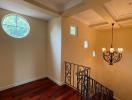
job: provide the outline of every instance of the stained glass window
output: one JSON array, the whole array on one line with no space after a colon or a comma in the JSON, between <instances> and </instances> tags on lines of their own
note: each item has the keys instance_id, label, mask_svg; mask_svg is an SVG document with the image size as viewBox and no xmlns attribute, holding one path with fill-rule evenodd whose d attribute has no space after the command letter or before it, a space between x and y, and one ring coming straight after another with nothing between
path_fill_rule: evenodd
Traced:
<instances>
[{"instance_id":1,"label":"stained glass window","mask_svg":"<svg viewBox=\"0 0 132 100\"><path fill-rule=\"evenodd\" d=\"M26 37L29 33L30 31L30 27L28 21L23 17L19 15L14 14L10 14L8 15L7 15L3 18L2 23L2 27L5 32L10 36L14 38L22 38Z\"/></svg>"}]
</instances>

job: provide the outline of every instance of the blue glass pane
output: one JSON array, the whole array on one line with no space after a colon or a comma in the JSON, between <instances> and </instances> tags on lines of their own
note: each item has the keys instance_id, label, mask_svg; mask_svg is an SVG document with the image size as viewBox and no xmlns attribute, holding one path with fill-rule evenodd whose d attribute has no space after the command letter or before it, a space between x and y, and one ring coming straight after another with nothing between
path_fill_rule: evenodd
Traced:
<instances>
[{"instance_id":1,"label":"blue glass pane","mask_svg":"<svg viewBox=\"0 0 132 100\"><path fill-rule=\"evenodd\" d=\"M20 37L24 37L28 35L28 29L27 28L17 27L17 36Z\"/></svg>"},{"instance_id":2,"label":"blue glass pane","mask_svg":"<svg viewBox=\"0 0 132 100\"><path fill-rule=\"evenodd\" d=\"M23 17L15 15L8 15L10 16L6 16L4 19L2 23L2 26L5 32L10 36L16 38L22 38L28 35L30 30L30 27L28 23Z\"/></svg>"},{"instance_id":3,"label":"blue glass pane","mask_svg":"<svg viewBox=\"0 0 132 100\"><path fill-rule=\"evenodd\" d=\"M15 26L16 26L16 20L17 20L15 15L11 15L4 17L4 19L2 24L10 25Z\"/></svg>"},{"instance_id":4,"label":"blue glass pane","mask_svg":"<svg viewBox=\"0 0 132 100\"><path fill-rule=\"evenodd\" d=\"M21 17L17 17L17 24L19 27L23 27L24 28L29 27L29 26L26 20L22 19Z\"/></svg>"},{"instance_id":5,"label":"blue glass pane","mask_svg":"<svg viewBox=\"0 0 132 100\"><path fill-rule=\"evenodd\" d=\"M4 28L6 33L9 33L7 34L11 36L15 34L16 34L17 30L17 28L15 26L3 25L3 29Z\"/></svg>"}]
</instances>

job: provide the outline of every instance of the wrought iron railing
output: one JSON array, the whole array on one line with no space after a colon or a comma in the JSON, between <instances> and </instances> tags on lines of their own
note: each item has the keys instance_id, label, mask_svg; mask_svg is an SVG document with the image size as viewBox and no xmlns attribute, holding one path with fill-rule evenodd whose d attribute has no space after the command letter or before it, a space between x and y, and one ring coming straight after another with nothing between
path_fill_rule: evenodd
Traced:
<instances>
[{"instance_id":1,"label":"wrought iron railing","mask_svg":"<svg viewBox=\"0 0 132 100\"><path fill-rule=\"evenodd\" d=\"M90 87L89 85L90 89L89 87L89 93L90 97L94 98L92 99L99 97L100 99L101 100L113 100L113 91L104 86L103 85L92 78L90 76Z\"/></svg>"},{"instance_id":2,"label":"wrought iron railing","mask_svg":"<svg viewBox=\"0 0 132 100\"><path fill-rule=\"evenodd\" d=\"M81 95L83 100L93 100L93 98L99 97L100 99L98 100L112 100L113 96L113 91L112 91L101 84L92 78L90 76L90 68L86 66L76 64L68 62L65 62L65 83L78 91L79 91Z\"/></svg>"},{"instance_id":3,"label":"wrought iron railing","mask_svg":"<svg viewBox=\"0 0 132 100\"><path fill-rule=\"evenodd\" d=\"M80 92L82 96L87 98L88 96L87 92L88 94L88 85L89 87L88 82L89 82L87 78L91 77L90 76L90 68L85 66L72 63L68 62L65 62L65 83L75 89ZM86 77L87 76L89 77Z\"/></svg>"}]
</instances>

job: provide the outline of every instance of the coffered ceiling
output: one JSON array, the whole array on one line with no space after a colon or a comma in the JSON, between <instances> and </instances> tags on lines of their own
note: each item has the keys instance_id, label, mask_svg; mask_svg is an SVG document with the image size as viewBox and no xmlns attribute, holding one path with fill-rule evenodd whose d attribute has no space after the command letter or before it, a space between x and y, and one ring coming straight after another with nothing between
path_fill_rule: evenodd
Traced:
<instances>
[{"instance_id":1,"label":"coffered ceiling","mask_svg":"<svg viewBox=\"0 0 132 100\"><path fill-rule=\"evenodd\" d=\"M113 0L104 4L105 6L105 7L115 20L117 21L129 18L132 18L132 0Z\"/></svg>"},{"instance_id":2,"label":"coffered ceiling","mask_svg":"<svg viewBox=\"0 0 132 100\"><path fill-rule=\"evenodd\" d=\"M87 4L87 6L91 7L84 10L86 11L79 12L76 14L72 15L71 14L72 18L74 18L94 28L99 29L109 29L111 27L111 23L114 22L118 28L121 27L125 27L132 26L132 0L108 0L110 1L106 1L99 5L95 3L95 5L93 5Z\"/></svg>"},{"instance_id":3,"label":"coffered ceiling","mask_svg":"<svg viewBox=\"0 0 132 100\"><path fill-rule=\"evenodd\" d=\"M90 25L94 25L105 24L106 22L104 18L98 14L95 10L91 9L87 9L89 10L84 11L72 16L72 18L76 19L90 26Z\"/></svg>"},{"instance_id":4,"label":"coffered ceiling","mask_svg":"<svg viewBox=\"0 0 132 100\"><path fill-rule=\"evenodd\" d=\"M37 17L42 19L42 18L47 20L48 19L52 18L54 16L60 16L67 17L71 17L84 23L91 27L95 28L96 29L106 29L111 28L111 23L113 23L114 22L116 27L125 27L132 26L132 0L0 0L0 7L2 8L20 12L22 12L25 14Z\"/></svg>"},{"instance_id":5,"label":"coffered ceiling","mask_svg":"<svg viewBox=\"0 0 132 100\"><path fill-rule=\"evenodd\" d=\"M41 7L44 8L44 7L49 9L49 10L60 14L61 11L61 15L65 17L71 17L84 23L91 27L95 28L96 29L107 29L111 28L111 23L115 22L115 27L119 28L120 27L132 26L132 0L31 0L24 0L26 1Z\"/></svg>"}]
</instances>

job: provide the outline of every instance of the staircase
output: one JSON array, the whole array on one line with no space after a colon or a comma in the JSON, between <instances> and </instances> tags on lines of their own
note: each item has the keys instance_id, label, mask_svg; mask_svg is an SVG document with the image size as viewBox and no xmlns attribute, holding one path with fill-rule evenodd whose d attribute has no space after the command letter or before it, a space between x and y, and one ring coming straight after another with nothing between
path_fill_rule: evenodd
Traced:
<instances>
[{"instance_id":1,"label":"staircase","mask_svg":"<svg viewBox=\"0 0 132 100\"><path fill-rule=\"evenodd\" d=\"M65 62L65 84L75 89L79 92L81 96L81 100L114 100L113 97L113 91L104 86L100 83L93 79L90 75L90 71L91 69L89 67L81 65L76 64L69 62Z\"/></svg>"}]
</instances>

